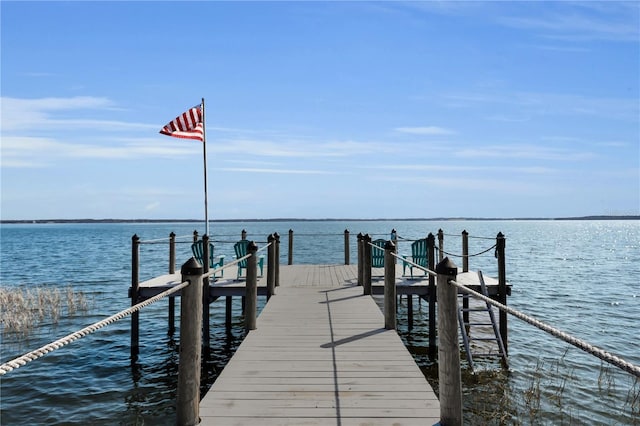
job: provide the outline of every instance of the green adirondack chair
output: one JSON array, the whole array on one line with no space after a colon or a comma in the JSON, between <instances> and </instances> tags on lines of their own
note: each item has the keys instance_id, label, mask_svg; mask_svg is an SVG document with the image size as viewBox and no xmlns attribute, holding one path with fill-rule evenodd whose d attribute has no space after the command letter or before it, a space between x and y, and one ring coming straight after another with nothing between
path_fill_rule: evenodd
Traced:
<instances>
[{"instance_id":1,"label":"green adirondack chair","mask_svg":"<svg viewBox=\"0 0 640 426\"><path fill-rule=\"evenodd\" d=\"M373 245L381 249L374 248L376 247L371 247L371 266L374 268L384 268L384 257L385 253L384 248L386 244L386 240L382 239L377 239L371 242Z\"/></svg>"},{"instance_id":2,"label":"green adirondack chair","mask_svg":"<svg viewBox=\"0 0 640 426\"><path fill-rule=\"evenodd\" d=\"M412 252L411 256L407 255L403 255L403 276L406 276L406 269L408 266L410 273L410 277L413 278L414 277L413 272L414 265L406 262L408 260L424 268L428 268L428 248L427 239L420 239L415 241L411 244L411 248ZM424 272L425 276L428 273Z\"/></svg>"},{"instance_id":3,"label":"green adirondack chair","mask_svg":"<svg viewBox=\"0 0 640 426\"><path fill-rule=\"evenodd\" d=\"M247 255L247 248L250 242L249 240L244 239L239 241L234 244L234 248L237 260ZM249 259L244 259L237 264L237 278L240 279L242 275L242 270L244 269L246 275L247 261ZM260 272L260 277L264 276L263 275L264 255L259 255L257 262Z\"/></svg>"},{"instance_id":4,"label":"green adirondack chair","mask_svg":"<svg viewBox=\"0 0 640 426\"><path fill-rule=\"evenodd\" d=\"M221 255L216 258L214 254L214 247L213 243L209 243L209 266L210 270L223 267L225 255ZM191 245L192 252L194 256L200 264L204 265L203 258L203 240L199 240ZM224 276L224 270L221 270L219 276L222 277ZM216 276L214 273L214 279Z\"/></svg>"}]
</instances>

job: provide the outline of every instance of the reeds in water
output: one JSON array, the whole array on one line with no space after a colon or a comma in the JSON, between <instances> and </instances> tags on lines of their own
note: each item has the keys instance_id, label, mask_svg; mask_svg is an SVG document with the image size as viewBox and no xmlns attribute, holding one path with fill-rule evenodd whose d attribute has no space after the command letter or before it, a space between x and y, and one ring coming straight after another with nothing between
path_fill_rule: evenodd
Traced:
<instances>
[{"instance_id":1,"label":"reeds in water","mask_svg":"<svg viewBox=\"0 0 640 426\"><path fill-rule=\"evenodd\" d=\"M86 313L90 307L90 302L84 293L76 290L69 286L62 288L37 286L39 287L28 287L0 288L0 326L3 337L10 335L20 338L27 337L34 328L47 321L53 324L57 324L61 317L73 316L79 313Z\"/></svg>"}]
</instances>

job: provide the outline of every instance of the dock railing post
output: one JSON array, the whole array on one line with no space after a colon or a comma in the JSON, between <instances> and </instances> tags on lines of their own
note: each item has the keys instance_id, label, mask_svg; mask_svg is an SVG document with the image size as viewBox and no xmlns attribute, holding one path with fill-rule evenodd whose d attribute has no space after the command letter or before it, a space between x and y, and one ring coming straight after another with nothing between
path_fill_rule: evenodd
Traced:
<instances>
[{"instance_id":1,"label":"dock railing post","mask_svg":"<svg viewBox=\"0 0 640 426\"><path fill-rule=\"evenodd\" d=\"M439 257L439 261L442 261L444 258L444 233L442 229L438 229L438 237Z\"/></svg>"},{"instance_id":2,"label":"dock railing post","mask_svg":"<svg viewBox=\"0 0 640 426\"><path fill-rule=\"evenodd\" d=\"M274 277L275 282L275 286L278 287L280 284L280 276L279 272L280 262L280 236L278 232L274 233L275 243L275 279Z\"/></svg>"},{"instance_id":3,"label":"dock railing post","mask_svg":"<svg viewBox=\"0 0 640 426\"><path fill-rule=\"evenodd\" d=\"M251 255L247 260L246 282L245 295L246 299L245 304L245 330L248 331L256 329L257 309L257 260L256 253L258 248L252 240L247 247L247 254Z\"/></svg>"},{"instance_id":4,"label":"dock railing post","mask_svg":"<svg viewBox=\"0 0 640 426\"><path fill-rule=\"evenodd\" d=\"M396 250L396 254L397 254L398 242L398 238L396 229L395 228L391 230L390 239L392 243L393 243ZM397 262L395 258L394 257L393 261L395 264Z\"/></svg>"},{"instance_id":5,"label":"dock railing post","mask_svg":"<svg viewBox=\"0 0 640 426\"><path fill-rule=\"evenodd\" d=\"M456 279L457 273L457 266L447 257L436 266L437 280L438 326L438 370L440 413L440 424L450 426L462 425L462 403L460 357L458 334L457 301L457 288L448 282Z\"/></svg>"},{"instance_id":6,"label":"dock railing post","mask_svg":"<svg viewBox=\"0 0 640 426\"><path fill-rule=\"evenodd\" d=\"M462 250L463 272L468 272L469 270L469 260L468 256L469 252L468 241L468 233L465 229L462 232Z\"/></svg>"},{"instance_id":7,"label":"dock railing post","mask_svg":"<svg viewBox=\"0 0 640 426\"><path fill-rule=\"evenodd\" d=\"M288 255L288 265L292 265L293 263L293 235L294 233L292 229L290 229L289 232L289 236Z\"/></svg>"},{"instance_id":8,"label":"dock railing post","mask_svg":"<svg viewBox=\"0 0 640 426\"><path fill-rule=\"evenodd\" d=\"M371 238L368 233L363 236L363 295L372 295L372 287L371 276L372 272L371 267L372 262L371 259L371 245L370 247Z\"/></svg>"},{"instance_id":9,"label":"dock railing post","mask_svg":"<svg viewBox=\"0 0 640 426\"><path fill-rule=\"evenodd\" d=\"M429 308L428 312L429 342L429 359L434 360L436 356L436 334L437 336L436 327L436 292L435 277L431 274L429 274L428 283L428 298ZM428 253L428 269L431 271L435 271L435 236L430 232L427 237Z\"/></svg>"},{"instance_id":10,"label":"dock railing post","mask_svg":"<svg viewBox=\"0 0 640 426\"><path fill-rule=\"evenodd\" d=\"M194 243L198 241L198 232L199 231L195 230L193 232L193 241Z\"/></svg>"},{"instance_id":11,"label":"dock railing post","mask_svg":"<svg viewBox=\"0 0 640 426\"><path fill-rule=\"evenodd\" d=\"M387 241L385 245L384 258L384 305L385 329L392 330L396 330L396 303L395 266L396 264L394 255L396 247L392 241Z\"/></svg>"},{"instance_id":12,"label":"dock railing post","mask_svg":"<svg viewBox=\"0 0 640 426\"><path fill-rule=\"evenodd\" d=\"M275 258L276 246L275 237L271 233L267 239L268 244L267 255L267 301L269 301L272 295L275 294Z\"/></svg>"},{"instance_id":13,"label":"dock railing post","mask_svg":"<svg viewBox=\"0 0 640 426\"><path fill-rule=\"evenodd\" d=\"M130 295L131 299L131 306L138 304L139 282L139 253L140 239L135 233L132 237L132 244L131 287L131 291ZM131 318L131 346L130 350L131 354L131 362L133 363L138 359L139 351L139 311L137 311L132 313Z\"/></svg>"},{"instance_id":14,"label":"dock railing post","mask_svg":"<svg viewBox=\"0 0 640 426\"><path fill-rule=\"evenodd\" d=\"M209 319L210 315L210 301L209 278L203 279L202 292L202 320L203 326L202 330L203 340L203 345L208 354L210 346L210 323ZM206 274L210 269L209 236L205 233L202 237L203 249L203 264L201 265L203 268L203 274Z\"/></svg>"},{"instance_id":15,"label":"dock railing post","mask_svg":"<svg viewBox=\"0 0 640 426\"><path fill-rule=\"evenodd\" d=\"M463 265L462 272L469 272L469 260L468 237L468 233L465 229L462 232L462 257ZM463 319L465 323L469 323L469 310L468 312L469 304L469 295L464 293L463 299Z\"/></svg>"},{"instance_id":16,"label":"dock railing post","mask_svg":"<svg viewBox=\"0 0 640 426\"><path fill-rule=\"evenodd\" d=\"M345 261L345 265L349 265L350 263L350 258L349 237L349 233L348 229L345 229L344 234L344 247Z\"/></svg>"},{"instance_id":17,"label":"dock railing post","mask_svg":"<svg viewBox=\"0 0 640 426\"><path fill-rule=\"evenodd\" d=\"M244 228L241 232L241 240L245 240L247 236L247 232Z\"/></svg>"},{"instance_id":18,"label":"dock railing post","mask_svg":"<svg viewBox=\"0 0 640 426\"><path fill-rule=\"evenodd\" d=\"M358 265L357 286L363 286L363 265L364 261L363 256L363 237L362 233L358 233L357 238L357 255Z\"/></svg>"},{"instance_id":19,"label":"dock railing post","mask_svg":"<svg viewBox=\"0 0 640 426\"><path fill-rule=\"evenodd\" d=\"M203 268L193 256L181 267L182 281L190 281L189 285L182 289L181 294L180 335L179 362L177 397L177 426L190 426L199 424L200 383L201 367L202 305L202 296Z\"/></svg>"},{"instance_id":20,"label":"dock railing post","mask_svg":"<svg viewBox=\"0 0 640 426\"><path fill-rule=\"evenodd\" d=\"M498 302L499 302L506 306L507 304L507 290L506 269L505 256L506 240L504 234L498 232L496 239L496 255L498 263ZM508 337L507 314L502 308L499 312L499 328L504 347L505 354L508 354Z\"/></svg>"},{"instance_id":21,"label":"dock railing post","mask_svg":"<svg viewBox=\"0 0 640 426\"><path fill-rule=\"evenodd\" d=\"M174 274L175 272L176 255L175 246L175 240L176 234L173 232L171 232L169 238L169 274ZM168 305L168 332L171 336L175 331L175 296L169 296Z\"/></svg>"}]
</instances>

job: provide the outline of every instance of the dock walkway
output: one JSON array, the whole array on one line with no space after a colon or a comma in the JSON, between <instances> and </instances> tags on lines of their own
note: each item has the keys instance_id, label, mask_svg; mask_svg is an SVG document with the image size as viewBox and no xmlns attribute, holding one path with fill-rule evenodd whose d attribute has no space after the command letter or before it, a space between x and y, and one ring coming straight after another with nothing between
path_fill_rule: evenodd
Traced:
<instances>
[{"instance_id":1,"label":"dock walkway","mask_svg":"<svg viewBox=\"0 0 640 426\"><path fill-rule=\"evenodd\" d=\"M281 267L279 287L258 318L257 329L249 333L200 404L201 425L366 425L431 425L440 421L439 403L431 387L394 330L385 330L383 315L371 296L363 296L362 288L355 284L356 268L352 266L332 265L292 265Z\"/></svg>"}]
</instances>

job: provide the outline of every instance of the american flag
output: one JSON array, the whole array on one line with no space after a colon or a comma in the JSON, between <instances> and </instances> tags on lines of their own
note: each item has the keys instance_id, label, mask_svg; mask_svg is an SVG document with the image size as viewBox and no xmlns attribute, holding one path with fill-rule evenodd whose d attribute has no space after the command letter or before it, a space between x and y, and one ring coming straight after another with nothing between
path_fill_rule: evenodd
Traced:
<instances>
[{"instance_id":1,"label":"american flag","mask_svg":"<svg viewBox=\"0 0 640 426\"><path fill-rule=\"evenodd\" d=\"M179 138L199 140L204 142L204 136L203 119L202 106L198 105L190 109L177 117L161 129L159 133L170 136Z\"/></svg>"}]
</instances>

